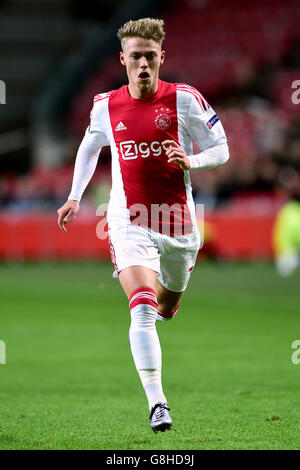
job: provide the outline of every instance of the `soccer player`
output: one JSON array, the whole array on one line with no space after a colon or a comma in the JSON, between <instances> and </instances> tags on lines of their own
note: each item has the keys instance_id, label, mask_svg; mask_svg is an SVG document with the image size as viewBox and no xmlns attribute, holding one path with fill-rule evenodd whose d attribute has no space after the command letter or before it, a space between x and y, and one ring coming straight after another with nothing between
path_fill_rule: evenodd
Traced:
<instances>
[{"instance_id":1,"label":"soccer player","mask_svg":"<svg viewBox=\"0 0 300 470\"><path fill-rule=\"evenodd\" d=\"M66 232L65 224L70 223L78 213L80 199L95 170L101 148L110 144L112 156L112 186L107 214L108 229L112 258L116 274L129 300L131 319L129 338L133 358L148 400L150 415L150 425L154 432L170 429L172 425L168 404L162 388L161 373L162 364L160 343L156 329L156 320L165 321L174 318L194 265L200 245L189 173L190 169L209 169L225 163L229 157L226 137L219 118L198 90L186 84L169 83L159 79L159 70L165 59L162 43L165 36L163 19L142 18L136 21L128 21L117 31L121 43L120 62L126 69L129 83L116 90L96 95L89 125L78 151L75 164L72 188L68 200L58 211L58 225ZM193 140L203 151L193 155Z\"/></svg>"}]
</instances>

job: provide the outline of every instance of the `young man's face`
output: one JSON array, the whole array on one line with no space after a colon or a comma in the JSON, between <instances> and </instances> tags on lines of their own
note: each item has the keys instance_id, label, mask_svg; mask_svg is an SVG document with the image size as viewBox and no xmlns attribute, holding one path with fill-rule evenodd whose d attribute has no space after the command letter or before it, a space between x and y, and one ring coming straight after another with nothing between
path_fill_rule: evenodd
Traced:
<instances>
[{"instance_id":1,"label":"young man's face","mask_svg":"<svg viewBox=\"0 0 300 470\"><path fill-rule=\"evenodd\" d=\"M165 52L161 50L161 47L158 43L151 39L150 40L138 37L134 37L126 39L124 51L120 53L120 60L123 65L125 65L130 85L138 89L141 93L153 90L156 86L159 72L160 65L164 62Z\"/></svg>"}]
</instances>

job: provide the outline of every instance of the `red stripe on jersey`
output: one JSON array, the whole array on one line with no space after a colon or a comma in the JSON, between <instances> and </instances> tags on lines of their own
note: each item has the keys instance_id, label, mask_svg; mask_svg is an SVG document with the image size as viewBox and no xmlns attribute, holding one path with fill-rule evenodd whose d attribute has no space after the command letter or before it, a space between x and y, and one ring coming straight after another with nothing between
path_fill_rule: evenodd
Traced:
<instances>
[{"instance_id":1,"label":"red stripe on jersey","mask_svg":"<svg viewBox=\"0 0 300 470\"><path fill-rule=\"evenodd\" d=\"M200 100L199 96L191 90L186 88L182 88L176 87L181 91L185 91L193 95L196 99L201 108L201 109L204 113L204 108L203 104Z\"/></svg>"},{"instance_id":2,"label":"red stripe on jersey","mask_svg":"<svg viewBox=\"0 0 300 470\"><path fill-rule=\"evenodd\" d=\"M192 94L195 96L202 110L205 111L209 109L210 107L210 106L203 96L202 96L200 92L194 88L187 85L177 85L177 89L181 90L182 91L186 91Z\"/></svg>"},{"instance_id":3,"label":"red stripe on jersey","mask_svg":"<svg viewBox=\"0 0 300 470\"><path fill-rule=\"evenodd\" d=\"M203 96L194 90L189 88L183 87L178 87L179 90L188 92L194 96L197 100L203 112L207 110L209 107L208 103L207 102L203 97Z\"/></svg>"},{"instance_id":4,"label":"red stripe on jersey","mask_svg":"<svg viewBox=\"0 0 300 470\"><path fill-rule=\"evenodd\" d=\"M204 103L206 109L207 109L211 106L209 104L200 92L195 88L185 84L177 84L178 87L181 87L190 90L198 95L199 99Z\"/></svg>"},{"instance_id":5,"label":"red stripe on jersey","mask_svg":"<svg viewBox=\"0 0 300 470\"><path fill-rule=\"evenodd\" d=\"M95 95L93 103L93 106L90 113L90 118L91 118L94 106L94 104L102 100L109 98L110 94L111 93L107 93L106 96L101 96L100 94L96 95Z\"/></svg>"},{"instance_id":6,"label":"red stripe on jersey","mask_svg":"<svg viewBox=\"0 0 300 470\"><path fill-rule=\"evenodd\" d=\"M107 97L111 94L111 90L110 92L100 93L95 95L94 98L102 98Z\"/></svg>"},{"instance_id":7,"label":"red stripe on jersey","mask_svg":"<svg viewBox=\"0 0 300 470\"><path fill-rule=\"evenodd\" d=\"M108 96L97 97L97 95L94 99L94 103L100 101L104 99L109 98L109 94Z\"/></svg>"}]
</instances>

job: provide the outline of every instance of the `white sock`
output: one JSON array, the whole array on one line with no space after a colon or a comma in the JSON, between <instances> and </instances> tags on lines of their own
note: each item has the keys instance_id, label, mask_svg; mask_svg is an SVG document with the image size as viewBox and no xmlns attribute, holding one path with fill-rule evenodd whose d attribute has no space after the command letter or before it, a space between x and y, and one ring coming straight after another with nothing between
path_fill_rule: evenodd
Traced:
<instances>
[{"instance_id":1,"label":"white sock","mask_svg":"<svg viewBox=\"0 0 300 470\"><path fill-rule=\"evenodd\" d=\"M131 324L129 332L129 337L131 349L135 364L137 370L144 369L157 369L161 368L161 349L159 340L155 325L156 317L156 309L155 309L149 305L139 305L131 309Z\"/></svg>"},{"instance_id":2,"label":"white sock","mask_svg":"<svg viewBox=\"0 0 300 470\"><path fill-rule=\"evenodd\" d=\"M155 291L149 288L142 288L135 291L131 296L129 301L131 316L131 324L129 332L129 337L131 349L137 371L138 371L148 399L149 407L153 407L153 402L167 402L162 390L161 379L161 367L162 363L161 354L161 348L155 325L157 312L157 303Z\"/></svg>"},{"instance_id":3,"label":"white sock","mask_svg":"<svg viewBox=\"0 0 300 470\"><path fill-rule=\"evenodd\" d=\"M164 395L161 380L161 369L157 369L153 370L140 370L138 371L145 391L147 396L150 411L155 404L159 402L163 403L167 403L166 397Z\"/></svg>"}]
</instances>

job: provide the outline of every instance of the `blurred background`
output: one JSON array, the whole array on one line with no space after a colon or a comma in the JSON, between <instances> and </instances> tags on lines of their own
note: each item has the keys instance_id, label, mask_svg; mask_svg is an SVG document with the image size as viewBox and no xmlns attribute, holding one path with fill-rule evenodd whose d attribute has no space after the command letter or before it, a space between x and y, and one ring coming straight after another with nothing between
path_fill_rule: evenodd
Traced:
<instances>
[{"instance_id":1,"label":"blurred background","mask_svg":"<svg viewBox=\"0 0 300 470\"><path fill-rule=\"evenodd\" d=\"M60 232L56 223L56 211L66 200L70 191L75 155L89 121L94 95L120 87L127 82L126 72L119 62L119 43L115 33L126 20L149 16L164 18L166 33L166 60L161 69L161 79L173 82L184 82L198 88L220 116L228 138L231 158L227 164L212 171L191 171L195 202L205 204L205 244L199 256L210 258L237 260L272 260L278 251L274 229L277 216L288 200L299 200L300 138L300 95L297 91L300 82L300 0L254 0L250 3L236 0L183 0L179 1L127 0L0 0L0 80L2 93L0 97L0 260L75 259L109 259L108 240L99 240L96 235L96 206L108 201L111 181L109 148L102 149L96 172L82 199L81 212L66 234Z\"/></svg>"}]
</instances>

